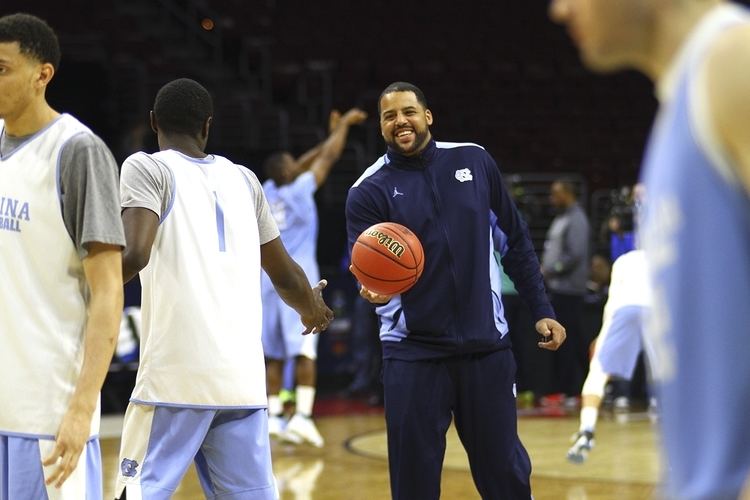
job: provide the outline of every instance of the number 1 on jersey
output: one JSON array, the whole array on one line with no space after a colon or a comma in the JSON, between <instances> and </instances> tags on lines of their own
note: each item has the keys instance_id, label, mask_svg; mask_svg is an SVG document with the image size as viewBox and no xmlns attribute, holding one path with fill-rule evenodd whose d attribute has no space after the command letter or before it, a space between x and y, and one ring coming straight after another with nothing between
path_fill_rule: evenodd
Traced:
<instances>
[{"instance_id":1,"label":"number 1 on jersey","mask_svg":"<svg viewBox=\"0 0 750 500\"><path fill-rule=\"evenodd\" d=\"M216 215L216 221L218 237L219 249L220 252L226 252L225 242L224 217L223 210L219 202L218 197L216 192L214 191Z\"/></svg>"}]
</instances>

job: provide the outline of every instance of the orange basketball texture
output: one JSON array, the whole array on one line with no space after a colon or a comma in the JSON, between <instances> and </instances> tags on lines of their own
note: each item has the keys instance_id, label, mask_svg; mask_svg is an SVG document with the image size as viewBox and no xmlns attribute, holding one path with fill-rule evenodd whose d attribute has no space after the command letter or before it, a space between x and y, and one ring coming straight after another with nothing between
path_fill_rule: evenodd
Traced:
<instances>
[{"instance_id":1,"label":"orange basketball texture","mask_svg":"<svg viewBox=\"0 0 750 500\"><path fill-rule=\"evenodd\" d=\"M421 275L424 268L424 255L422 246L416 235L406 227L393 222L384 222L373 225L361 233L353 246L351 260L353 273L357 279L364 287L373 292L384 295L393 295L405 292L413 286Z\"/></svg>"}]
</instances>

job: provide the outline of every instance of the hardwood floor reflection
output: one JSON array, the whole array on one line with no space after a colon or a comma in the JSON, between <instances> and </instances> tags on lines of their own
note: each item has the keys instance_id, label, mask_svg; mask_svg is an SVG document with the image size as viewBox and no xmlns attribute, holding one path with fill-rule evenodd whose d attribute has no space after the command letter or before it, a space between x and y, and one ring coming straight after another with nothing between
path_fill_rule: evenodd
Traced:
<instances>
[{"instance_id":1,"label":"hardwood floor reflection","mask_svg":"<svg viewBox=\"0 0 750 500\"><path fill-rule=\"evenodd\" d=\"M659 469L654 433L648 421L636 419L621 423L604 419L597 432L597 445L586 464L570 465L565 459L569 436L577 429L577 422L571 418L522 418L519 422L519 433L531 456L533 465L532 484L535 500L631 500L651 498L656 491ZM324 417L315 420L327 443L323 449L273 443L274 470L283 500L333 500L352 499L377 500L390 498L383 415ZM470 500L479 499L473 484L465 454L453 429L450 430L441 487L443 499ZM112 499L119 443L118 438L101 438L105 473L105 499ZM192 466L173 499L182 500L202 499L203 494Z\"/></svg>"}]
</instances>

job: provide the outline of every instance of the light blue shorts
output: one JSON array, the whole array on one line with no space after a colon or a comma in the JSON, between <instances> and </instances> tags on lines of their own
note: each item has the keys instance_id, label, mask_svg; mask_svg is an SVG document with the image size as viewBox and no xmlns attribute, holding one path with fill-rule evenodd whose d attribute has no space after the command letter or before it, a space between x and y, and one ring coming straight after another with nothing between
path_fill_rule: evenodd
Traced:
<instances>
[{"instance_id":1,"label":"light blue shorts","mask_svg":"<svg viewBox=\"0 0 750 500\"><path fill-rule=\"evenodd\" d=\"M115 496L119 498L126 487L128 500L158 500L170 498L193 461L206 498L228 500L272 500L278 498L272 468L266 409L225 410L181 408L130 403L126 412L123 431Z\"/></svg>"},{"instance_id":2,"label":"light blue shorts","mask_svg":"<svg viewBox=\"0 0 750 500\"><path fill-rule=\"evenodd\" d=\"M643 306L626 306L616 311L613 315L610 327L607 331L603 332L601 338L597 340L597 348L595 355L599 359L603 372L607 374L627 379L631 378L642 348L643 328L643 317L645 310Z\"/></svg>"},{"instance_id":3,"label":"light blue shorts","mask_svg":"<svg viewBox=\"0 0 750 500\"><path fill-rule=\"evenodd\" d=\"M55 470L56 465L42 467L42 459L54 450L55 440L11 435L0 435L0 500L102 500L102 469L100 445L97 438L90 439L84 448L76 468L59 489L45 485L45 477Z\"/></svg>"}]
</instances>

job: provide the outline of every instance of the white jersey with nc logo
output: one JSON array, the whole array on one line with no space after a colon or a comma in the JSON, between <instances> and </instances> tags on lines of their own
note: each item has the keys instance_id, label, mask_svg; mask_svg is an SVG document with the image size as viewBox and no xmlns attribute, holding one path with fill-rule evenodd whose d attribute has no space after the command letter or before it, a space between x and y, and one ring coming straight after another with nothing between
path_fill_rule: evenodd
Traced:
<instances>
[{"instance_id":1,"label":"white jersey with nc logo","mask_svg":"<svg viewBox=\"0 0 750 500\"><path fill-rule=\"evenodd\" d=\"M191 158L171 150L148 155L137 153L137 162L151 161L160 168L167 167L172 177L170 205L162 214L148 266L139 273L143 289L141 359L132 401L139 403L176 406L218 408L234 407L241 408L264 407L266 403L264 358L261 343L260 262L260 246L256 204L262 194L257 180L250 172L222 157L210 155L202 159Z\"/></svg>"}]
</instances>

